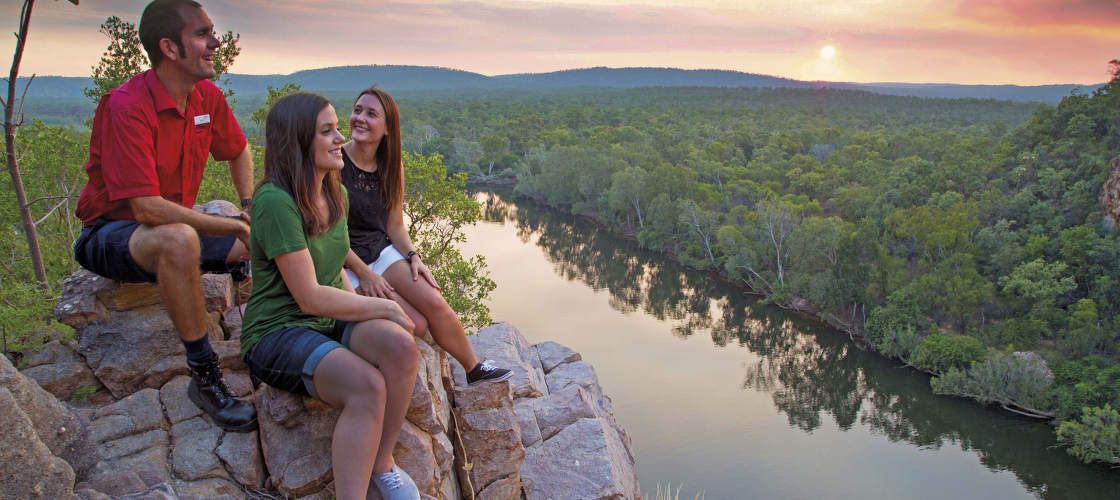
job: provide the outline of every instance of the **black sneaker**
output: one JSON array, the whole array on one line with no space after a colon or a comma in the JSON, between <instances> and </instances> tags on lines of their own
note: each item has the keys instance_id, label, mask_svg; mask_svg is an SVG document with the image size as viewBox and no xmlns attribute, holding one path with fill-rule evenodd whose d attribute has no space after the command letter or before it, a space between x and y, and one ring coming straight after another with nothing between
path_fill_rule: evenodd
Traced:
<instances>
[{"instance_id":1,"label":"black sneaker","mask_svg":"<svg viewBox=\"0 0 1120 500\"><path fill-rule=\"evenodd\" d=\"M501 381L510 378L512 374L511 370L496 367L491 361L485 360L472 369L467 375L468 385L474 385L488 381Z\"/></svg>"}]
</instances>

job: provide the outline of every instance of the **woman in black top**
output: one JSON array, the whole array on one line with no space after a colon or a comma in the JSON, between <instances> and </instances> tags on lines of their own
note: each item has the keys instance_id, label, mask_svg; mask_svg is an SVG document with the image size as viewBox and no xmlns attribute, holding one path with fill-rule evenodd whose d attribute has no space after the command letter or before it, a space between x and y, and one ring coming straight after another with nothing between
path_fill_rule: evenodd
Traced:
<instances>
[{"instance_id":1,"label":"woman in black top","mask_svg":"<svg viewBox=\"0 0 1120 500\"><path fill-rule=\"evenodd\" d=\"M403 219L403 170L398 110L394 100L383 90L372 87L361 92L355 102L350 119L351 141L343 146L343 160L342 181L349 191L350 202L348 218L352 250L346 260L347 274L359 294L392 299L400 303L416 325L415 335L429 328L437 343L457 360L467 371L468 383L473 384L488 380L504 380L511 375L509 370L498 368L489 362L480 363L472 349L457 315L446 302L437 283L412 242Z\"/></svg>"}]
</instances>

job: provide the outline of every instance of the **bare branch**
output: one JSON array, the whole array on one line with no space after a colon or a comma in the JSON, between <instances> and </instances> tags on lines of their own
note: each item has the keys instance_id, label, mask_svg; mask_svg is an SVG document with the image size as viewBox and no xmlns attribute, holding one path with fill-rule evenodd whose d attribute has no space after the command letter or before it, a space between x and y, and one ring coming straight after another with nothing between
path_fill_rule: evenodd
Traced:
<instances>
[{"instance_id":1,"label":"bare branch","mask_svg":"<svg viewBox=\"0 0 1120 500\"><path fill-rule=\"evenodd\" d=\"M69 194L58 196L47 196L41 197L28 201L25 206L28 207L39 201L51 200L58 199L68 199L73 195Z\"/></svg>"},{"instance_id":2,"label":"bare branch","mask_svg":"<svg viewBox=\"0 0 1120 500\"><path fill-rule=\"evenodd\" d=\"M33 223L37 226L43 222L53 214L60 207L68 202L68 198L62 200L49 210L38 220Z\"/></svg>"},{"instance_id":3,"label":"bare branch","mask_svg":"<svg viewBox=\"0 0 1120 500\"><path fill-rule=\"evenodd\" d=\"M30 86L36 75L32 74L29 78L27 82L19 100L19 106L15 116L18 116L19 125L22 125L24 120L23 112L23 108L26 98L26 94L28 91Z\"/></svg>"}]
</instances>

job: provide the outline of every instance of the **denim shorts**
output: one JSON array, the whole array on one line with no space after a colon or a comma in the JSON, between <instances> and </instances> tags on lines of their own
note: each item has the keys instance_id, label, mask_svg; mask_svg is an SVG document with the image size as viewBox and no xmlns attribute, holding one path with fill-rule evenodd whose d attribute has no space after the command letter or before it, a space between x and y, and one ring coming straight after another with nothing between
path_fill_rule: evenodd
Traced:
<instances>
[{"instance_id":1,"label":"denim shorts","mask_svg":"<svg viewBox=\"0 0 1120 500\"><path fill-rule=\"evenodd\" d=\"M304 326L295 326L285 327L270 333L259 339L245 356L244 360L249 367L251 376L275 388L320 399L313 385L313 373L318 364L327 353L336 348L349 347L355 322L336 321L335 326L328 335Z\"/></svg>"},{"instance_id":2,"label":"denim shorts","mask_svg":"<svg viewBox=\"0 0 1120 500\"><path fill-rule=\"evenodd\" d=\"M140 224L133 220L119 220L97 219L93 225L85 226L74 244L74 253L76 261L84 268L97 274L117 281L133 283L156 282L156 276L146 271L135 262L129 250L129 240ZM221 236L199 235L200 247L200 269L206 272L229 272L231 268L226 259L237 238L233 235Z\"/></svg>"}]
</instances>

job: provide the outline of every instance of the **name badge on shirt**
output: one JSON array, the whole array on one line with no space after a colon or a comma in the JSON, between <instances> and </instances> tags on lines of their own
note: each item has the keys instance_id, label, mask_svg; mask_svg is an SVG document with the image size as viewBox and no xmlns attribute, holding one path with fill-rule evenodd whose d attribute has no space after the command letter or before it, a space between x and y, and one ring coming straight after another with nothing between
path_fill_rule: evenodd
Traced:
<instances>
[{"instance_id":1,"label":"name badge on shirt","mask_svg":"<svg viewBox=\"0 0 1120 500\"><path fill-rule=\"evenodd\" d=\"M196 126L206 124L211 122L209 113L203 115L198 115L194 117L194 123Z\"/></svg>"}]
</instances>

